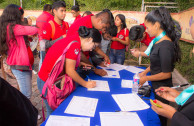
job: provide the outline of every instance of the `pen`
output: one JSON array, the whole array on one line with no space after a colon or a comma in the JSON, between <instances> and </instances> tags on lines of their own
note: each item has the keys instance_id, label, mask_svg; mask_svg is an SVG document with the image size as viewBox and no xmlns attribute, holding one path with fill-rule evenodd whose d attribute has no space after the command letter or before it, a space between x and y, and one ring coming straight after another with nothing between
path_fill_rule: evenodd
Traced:
<instances>
[{"instance_id":1,"label":"pen","mask_svg":"<svg viewBox=\"0 0 194 126\"><path fill-rule=\"evenodd\" d=\"M188 82L187 84L183 84L176 86L170 88L175 88L173 89L177 88L182 87L189 85Z\"/></svg>"}]
</instances>

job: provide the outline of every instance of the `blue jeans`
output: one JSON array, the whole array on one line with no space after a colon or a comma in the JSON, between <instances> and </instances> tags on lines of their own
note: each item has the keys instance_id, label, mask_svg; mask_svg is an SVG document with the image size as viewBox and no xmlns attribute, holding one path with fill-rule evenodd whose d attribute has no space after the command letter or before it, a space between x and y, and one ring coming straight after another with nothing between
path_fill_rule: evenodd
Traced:
<instances>
[{"instance_id":1,"label":"blue jeans","mask_svg":"<svg viewBox=\"0 0 194 126\"><path fill-rule=\"evenodd\" d=\"M116 50L114 49L110 49L109 57L111 62L111 64L115 63L123 65L124 64L125 56L125 49Z\"/></svg>"},{"instance_id":2,"label":"blue jeans","mask_svg":"<svg viewBox=\"0 0 194 126\"><path fill-rule=\"evenodd\" d=\"M40 51L40 56L39 67L39 71L40 69L42 64L45 57L46 53L45 51Z\"/></svg>"},{"instance_id":3,"label":"blue jeans","mask_svg":"<svg viewBox=\"0 0 194 126\"><path fill-rule=\"evenodd\" d=\"M37 78L37 84L40 94L42 94L42 90L45 83L45 82L38 77ZM46 118L50 117L49 116L53 111L49 105L46 99L43 99L44 102L46 106L47 114ZM47 93L47 89L44 96L46 97Z\"/></svg>"},{"instance_id":4,"label":"blue jeans","mask_svg":"<svg viewBox=\"0 0 194 126\"><path fill-rule=\"evenodd\" d=\"M21 93L27 97L29 99L30 99L32 92L32 82L31 84L32 78L32 71L30 70L26 70L22 71L14 69L10 69L12 70L12 72L16 78L17 81L20 89Z\"/></svg>"}]
</instances>

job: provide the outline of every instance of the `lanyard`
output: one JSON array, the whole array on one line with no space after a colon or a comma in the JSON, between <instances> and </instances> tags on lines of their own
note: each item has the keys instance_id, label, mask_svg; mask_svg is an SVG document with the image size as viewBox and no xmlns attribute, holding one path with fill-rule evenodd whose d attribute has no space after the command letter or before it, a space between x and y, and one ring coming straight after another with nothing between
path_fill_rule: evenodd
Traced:
<instances>
[{"instance_id":1,"label":"lanyard","mask_svg":"<svg viewBox=\"0 0 194 126\"><path fill-rule=\"evenodd\" d=\"M153 39L144 53L148 56L149 56L152 48L154 44L158 41L167 34L166 33L164 30L159 36Z\"/></svg>"}]
</instances>

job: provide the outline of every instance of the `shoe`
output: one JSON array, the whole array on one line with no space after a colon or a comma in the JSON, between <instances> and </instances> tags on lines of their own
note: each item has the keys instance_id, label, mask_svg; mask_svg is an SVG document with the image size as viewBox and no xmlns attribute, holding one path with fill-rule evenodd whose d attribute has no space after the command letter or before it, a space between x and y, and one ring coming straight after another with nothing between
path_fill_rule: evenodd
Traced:
<instances>
[{"instance_id":1,"label":"shoe","mask_svg":"<svg viewBox=\"0 0 194 126\"><path fill-rule=\"evenodd\" d=\"M33 72L34 74L38 74L37 73L34 69Z\"/></svg>"}]
</instances>

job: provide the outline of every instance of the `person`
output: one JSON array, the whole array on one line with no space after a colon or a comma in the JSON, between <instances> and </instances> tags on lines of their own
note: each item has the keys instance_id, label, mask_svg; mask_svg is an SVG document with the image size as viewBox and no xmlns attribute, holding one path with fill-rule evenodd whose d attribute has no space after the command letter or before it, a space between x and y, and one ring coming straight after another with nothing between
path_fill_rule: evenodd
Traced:
<instances>
[{"instance_id":1,"label":"person","mask_svg":"<svg viewBox=\"0 0 194 126\"><path fill-rule=\"evenodd\" d=\"M76 22L71 25L67 33L67 36L71 36L75 34L78 34L78 32L77 32L80 26L86 26L88 28L93 28L93 27L97 29L103 33L105 33L108 27L110 27L111 21L112 21L111 17L113 17L111 12L109 11L110 12L104 11L101 12L95 15L89 15L84 17L80 19ZM92 65L89 60L89 52L85 52L85 53L81 55L81 60L86 63ZM97 74L101 76L105 76L107 73L107 72L101 69L99 69L95 68L94 71ZM109 60L108 56L101 51L102 50L97 47L96 52L97 50L100 51L96 53L101 53L101 56L102 54L106 62L109 62ZM81 70L80 72L79 71L80 75L82 74ZM85 77L84 75L83 77ZM84 72L85 74L85 71Z\"/></svg>"},{"instance_id":2,"label":"person","mask_svg":"<svg viewBox=\"0 0 194 126\"><path fill-rule=\"evenodd\" d=\"M92 14L93 13L89 11L85 11L82 16L83 17L87 16Z\"/></svg>"},{"instance_id":3,"label":"person","mask_svg":"<svg viewBox=\"0 0 194 126\"><path fill-rule=\"evenodd\" d=\"M112 64L115 63L124 65L122 64L124 64L125 56L125 51L126 45L127 47L130 43L129 38L129 31L126 27L125 16L122 14L118 14L117 16L116 14L115 20L115 24L117 27L117 36L112 38L111 48L110 50L109 57Z\"/></svg>"},{"instance_id":4,"label":"person","mask_svg":"<svg viewBox=\"0 0 194 126\"><path fill-rule=\"evenodd\" d=\"M101 36L98 30L91 28L87 28L83 26L81 26L78 31L78 33L79 35L76 34L71 36L67 36L67 37L57 41L53 46L49 49L44 61L38 74L37 83L40 93L42 93L42 89L46 80L47 80L48 76L52 69L55 63L60 56L61 54L62 56L63 51L67 46L70 42L77 41L71 45L66 53L65 66L65 70L64 72L76 82L80 84L82 86L88 88L92 88L96 86L96 82L94 81L86 81L81 78L75 70L75 67L78 67L78 64L76 64L76 61L79 55L81 50L83 51L87 51L91 50L101 42ZM49 106L47 102L47 101L44 100L46 105L47 111L47 117L51 114L52 110ZM81 65L85 65L87 64L81 63L79 64Z\"/></svg>"},{"instance_id":5,"label":"person","mask_svg":"<svg viewBox=\"0 0 194 126\"><path fill-rule=\"evenodd\" d=\"M129 39L134 41L136 42L140 42L142 43L141 48L135 48L135 50L139 50L143 52L146 50L150 43L155 37L150 37L148 33L146 32L145 32L146 30L146 28L143 22L142 24L138 25L136 25L132 27L131 28L129 32ZM131 51L133 51L132 49Z\"/></svg>"},{"instance_id":6,"label":"person","mask_svg":"<svg viewBox=\"0 0 194 126\"><path fill-rule=\"evenodd\" d=\"M41 35L42 36L42 40L40 42L40 46L41 50L46 51L57 41L65 37L66 37L67 29L68 31L69 27L68 23L64 21L66 14L66 3L63 1L58 1L53 3L53 9L54 19L49 21L49 22L44 25ZM44 53L41 58L41 62L43 62L45 55ZM40 62L40 64L39 69L41 65L41 63Z\"/></svg>"},{"instance_id":7,"label":"person","mask_svg":"<svg viewBox=\"0 0 194 126\"><path fill-rule=\"evenodd\" d=\"M140 88L146 81L151 81L152 83L152 87L154 90L162 86L172 87L172 73L176 62L180 62L181 58L181 51L178 42L179 38L180 38L175 30L175 24L171 16L169 11L164 7L160 7L157 9L152 11L146 15L144 23L147 29L147 31L150 36L151 37L155 36L156 37L160 36L160 38L153 46L150 55L150 65L146 70L139 74L140 78L139 83ZM167 123L167 119L163 117L160 116L160 118L162 126L165 126ZM170 103L167 101L159 97L155 94L155 98L167 104ZM145 75L149 72L151 72L150 76Z\"/></svg>"},{"instance_id":8,"label":"person","mask_svg":"<svg viewBox=\"0 0 194 126\"><path fill-rule=\"evenodd\" d=\"M38 33L38 29L35 27L22 25L24 20L23 18L24 10L20 7L14 4L9 4L4 10L1 16L0 21L0 53L7 56L7 61L6 59L7 64L11 67L12 72L16 78L19 85L20 90L26 97L30 99L32 92L32 82L31 84L32 76L32 66L34 61L33 54L29 46L29 43L24 41L24 36L27 35L34 35Z\"/></svg>"},{"instance_id":9,"label":"person","mask_svg":"<svg viewBox=\"0 0 194 126\"><path fill-rule=\"evenodd\" d=\"M80 11L80 10L79 6L75 5L76 6L72 6L71 11L72 14L75 19L74 22L79 19L81 18Z\"/></svg>"},{"instance_id":10,"label":"person","mask_svg":"<svg viewBox=\"0 0 194 126\"><path fill-rule=\"evenodd\" d=\"M186 89L181 93L174 89L167 87L160 87L157 89L155 91L157 95L167 100L172 102L176 102L179 105L177 110L170 106L161 102L162 101L156 100L156 103L163 107L161 108L159 108L152 104L152 108L156 113L169 119L171 119L171 125L174 126L193 126L194 124L194 108L193 110L194 102L194 89L193 85ZM194 39L194 21L191 26L190 32L193 39ZM185 93L187 93L187 97L181 97L186 95L185 94Z\"/></svg>"},{"instance_id":11,"label":"person","mask_svg":"<svg viewBox=\"0 0 194 126\"><path fill-rule=\"evenodd\" d=\"M31 101L18 90L15 88L9 83L0 77L0 116L0 124L3 126L37 126L37 124L38 110L32 105Z\"/></svg>"}]
</instances>

